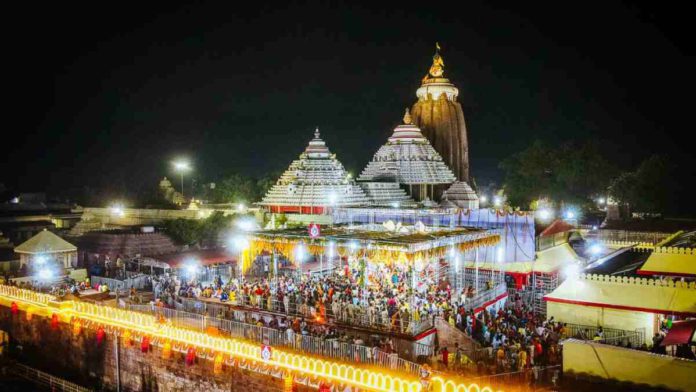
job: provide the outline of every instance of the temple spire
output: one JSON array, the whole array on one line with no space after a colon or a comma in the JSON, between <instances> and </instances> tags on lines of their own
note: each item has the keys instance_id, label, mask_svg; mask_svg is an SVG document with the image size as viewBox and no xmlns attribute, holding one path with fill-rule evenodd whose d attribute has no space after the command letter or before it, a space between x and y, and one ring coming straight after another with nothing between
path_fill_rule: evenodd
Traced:
<instances>
[{"instance_id":1,"label":"temple spire","mask_svg":"<svg viewBox=\"0 0 696 392\"><path fill-rule=\"evenodd\" d=\"M444 62L440 54L440 46L438 42L436 42L436 49L435 53L433 57L433 63L429 70L429 74L431 77L438 78L442 77L444 72Z\"/></svg>"},{"instance_id":2,"label":"temple spire","mask_svg":"<svg viewBox=\"0 0 696 392\"><path fill-rule=\"evenodd\" d=\"M314 135L316 140L320 138L320 132L318 127L316 127Z\"/></svg>"}]
</instances>

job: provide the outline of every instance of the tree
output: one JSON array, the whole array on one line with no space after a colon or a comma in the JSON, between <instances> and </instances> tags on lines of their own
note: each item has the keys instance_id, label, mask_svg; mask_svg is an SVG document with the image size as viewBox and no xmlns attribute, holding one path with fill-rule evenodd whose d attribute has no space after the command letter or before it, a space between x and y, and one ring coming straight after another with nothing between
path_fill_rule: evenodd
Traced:
<instances>
[{"instance_id":1,"label":"tree","mask_svg":"<svg viewBox=\"0 0 696 392\"><path fill-rule=\"evenodd\" d=\"M258 194L256 181L254 179L238 174L231 174L226 177L216 184L215 188L210 190L209 198L212 203L238 203L245 202L250 203L258 200Z\"/></svg>"},{"instance_id":2,"label":"tree","mask_svg":"<svg viewBox=\"0 0 696 392\"><path fill-rule=\"evenodd\" d=\"M192 245L207 241L214 243L218 240L220 233L231 227L231 217L225 216L223 212L215 211L207 218L200 220L185 219L181 218L170 220L166 220L163 224L166 234L172 238L177 244L186 245Z\"/></svg>"},{"instance_id":3,"label":"tree","mask_svg":"<svg viewBox=\"0 0 696 392\"><path fill-rule=\"evenodd\" d=\"M231 217L225 216L223 212L219 211L214 211L209 217L205 219L201 222L200 235L200 239L213 242L217 241L219 234L225 230L230 228L231 224Z\"/></svg>"},{"instance_id":4,"label":"tree","mask_svg":"<svg viewBox=\"0 0 696 392\"><path fill-rule=\"evenodd\" d=\"M604 193L611 180L614 169L601 154L597 145L591 142L581 144L565 143L556 147L550 147L539 141L535 141L532 145L520 152L513 155L501 162L500 166L505 173L504 188L510 206L526 208L531 205L534 201L545 198L559 204L568 204L580 206L587 206L592 202L592 198L598 194Z\"/></svg>"},{"instance_id":5,"label":"tree","mask_svg":"<svg viewBox=\"0 0 696 392\"><path fill-rule=\"evenodd\" d=\"M551 149L538 140L528 148L509 157L501 162L500 167L505 173L505 178L503 186L509 203L514 206L528 206L532 201L550 194L552 189L552 169L555 165L554 158Z\"/></svg>"},{"instance_id":6,"label":"tree","mask_svg":"<svg viewBox=\"0 0 696 392\"><path fill-rule=\"evenodd\" d=\"M609 191L611 197L625 208L634 211L652 213L671 211L675 209L674 196L679 186L675 181L679 177L673 173L675 167L667 157L654 155L642 162L635 171L622 173L612 181Z\"/></svg>"},{"instance_id":7,"label":"tree","mask_svg":"<svg viewBox=\"0 0 696 392\"><path fill-rule=\"evenodd\" d=\"M192 245L200 241L201 235L201 225L199 221L180 218L176 219L166 220L163 224L166 234L176 243L182 245Z\"/></svg>"}]
</instances>

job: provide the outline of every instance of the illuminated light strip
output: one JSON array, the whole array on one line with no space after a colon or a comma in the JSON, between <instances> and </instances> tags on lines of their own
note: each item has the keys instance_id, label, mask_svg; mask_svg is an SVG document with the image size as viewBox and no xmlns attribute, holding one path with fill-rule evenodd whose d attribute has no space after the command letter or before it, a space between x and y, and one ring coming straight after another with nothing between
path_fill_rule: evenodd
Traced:
<instances>
[{"instance_id":1,"label":"illuminated light strip","mask_svg":"<svg viewBox=\"0 0 696 392\"><path fill-rule=\"evenodd\" d=\"M420 392L424 389L420 381L391 375L381 372L358 368L348 365L275 350L271 360L263 361L260 354L261 348L258 344L247 343L234 339L215 337L199 332L157 323L154 316L120 309L101 306L83 302L65 302L70 307L51 309L56 313L62 314L64 319L70 320L70 316L124 329L129 329L139 334L143 334L215 351L269 365L291 370L318 377L323 377L333 381L343 382L363 388L380 391ZM475 383L468 385L458 384L452 380L445 380L440 377L432 377L433 392L494 392L490 387L480 387ZM0 289L0 296L27 303L36 302L22 298L13 298ZM47 307L46 303L40 306Z\"/></svg>"}]
</instances>

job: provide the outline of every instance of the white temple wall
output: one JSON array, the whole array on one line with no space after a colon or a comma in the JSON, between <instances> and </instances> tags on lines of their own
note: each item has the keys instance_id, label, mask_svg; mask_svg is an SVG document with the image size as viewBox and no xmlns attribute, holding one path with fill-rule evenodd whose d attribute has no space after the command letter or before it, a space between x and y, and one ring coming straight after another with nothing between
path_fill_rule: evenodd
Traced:
<instances>
[{"instance_id":1,"label":"white temple wall","mask_svg":"<svg viewBox=\"0 0 696 392\"><path fill-rule=\"evenodd\" d=\"M593 326L601 326L607 328L612 328L631 331L643 329L646 343L650 343L655 331L655 314L633 310L626 310L606 308L595 306L587 306L547 301L547 317L554 317L556 321L574 324Z\"/></svg>"}]
</instances>

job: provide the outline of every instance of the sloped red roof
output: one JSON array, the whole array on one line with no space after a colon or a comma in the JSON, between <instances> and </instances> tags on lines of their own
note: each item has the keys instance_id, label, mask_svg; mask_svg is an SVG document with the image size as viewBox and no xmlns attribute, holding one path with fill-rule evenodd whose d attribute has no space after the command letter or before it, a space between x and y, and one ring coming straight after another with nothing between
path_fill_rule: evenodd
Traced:
<instances>
[{"instance_id":1,"label":"sloped red roof","mask_svg":"<svg viewBox=\"0 0 696 392\"><path fill-rule=\"evenodd\" d=\"M692 340L694 336L694 332L696 331L696 319L692 320L674 322L671 329L668 332L666 336L663 340L660 345L663 346L683 344L689 344Z\"/></svg>"},{"instance_id":2,"label":"sloped red roof","mask_svg":"<svg viewBox=\"0 0 696 392\"><path fill-rule=\"evenodd\" d=\"M174 254L158 256L158 259L168 264L173 268L178 268L184 263L190 260L194 260L201 265L205 266L209 265L225 263L236 263L238 256L224 249L207 249L205 250L196 250L186 251Z\"/></svg>"},{"instance_id":3,"label":"sloped red roof","mask_svg":"<svg viewBox=\"0 0 696 392\"><path fill-rule=\"evenodd\" d=\"M562 220L557 219L550 225L540 233L540 236L548 236L567 231L574 229L575 227Z\"/></svg>"}]
</instances>

